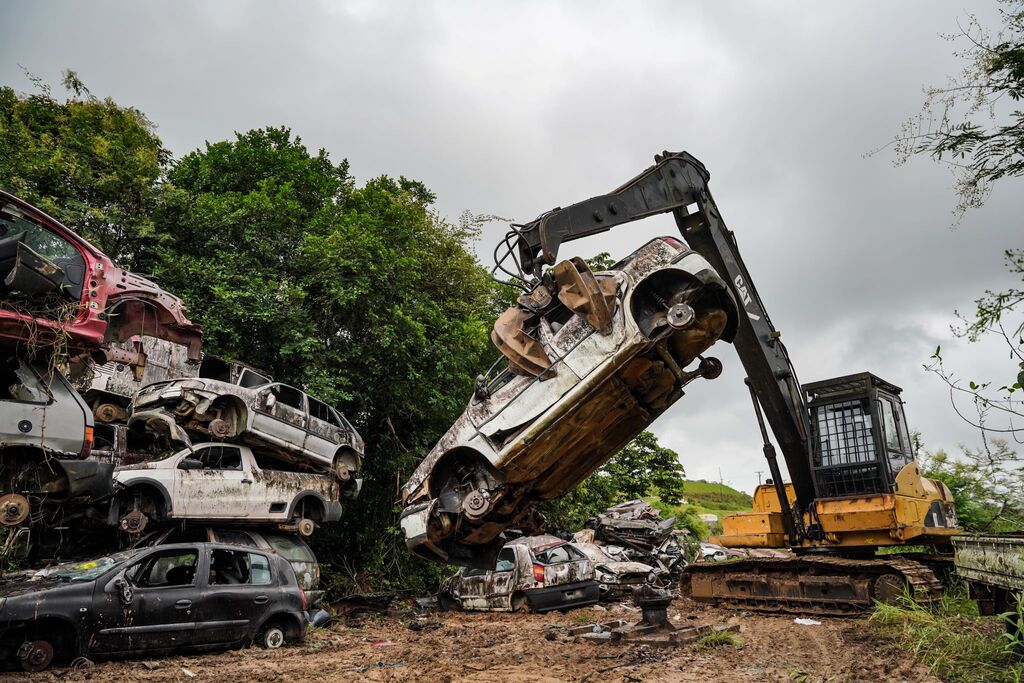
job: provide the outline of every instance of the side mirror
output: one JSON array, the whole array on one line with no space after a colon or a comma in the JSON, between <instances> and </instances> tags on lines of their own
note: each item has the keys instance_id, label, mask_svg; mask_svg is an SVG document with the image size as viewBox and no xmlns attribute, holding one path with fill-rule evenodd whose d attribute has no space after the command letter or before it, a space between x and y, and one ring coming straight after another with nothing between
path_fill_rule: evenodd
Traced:
<instances>
[{"instance_id":1,"label":"side mirror","mask_svg":"<svg viewBox=\"0 0 1024 683\"><path fill-rule=\"evenodd\" d=\"M114 585L119 595L121 603L126 606L131 605L133 601L133 593L131 584L125 577L117 578Z\"/></svg>"},{"instance_id":2,"label":"side mirror","mask_svg":"<svg viewBox=\"0 0 1024 683\"><path fill-rule=\"evenodd\" d=\"M186 470L203 469L204 465L201 461L193 458L184 458L178 463L177 468L178 469Z\"/></svg>"}]
</instances>

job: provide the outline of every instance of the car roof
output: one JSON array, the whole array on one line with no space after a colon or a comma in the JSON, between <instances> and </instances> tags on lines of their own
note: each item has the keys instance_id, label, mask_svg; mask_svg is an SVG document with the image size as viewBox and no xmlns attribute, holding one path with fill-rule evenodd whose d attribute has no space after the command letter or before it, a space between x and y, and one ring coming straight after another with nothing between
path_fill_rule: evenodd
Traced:
<instances>
[{"instance_id":1,"label":"car roof","mask_svg":"<svg viewBox=\"0 0 1024 683\"><path fill-rule=\"evenodd\" d=\"M547 534L541 534L541 535L521 537L509 542L505 545L524 545L532 550L542 550L559 545L567 544L568 542L558 537Z\"/></svg>"}]
</instances>

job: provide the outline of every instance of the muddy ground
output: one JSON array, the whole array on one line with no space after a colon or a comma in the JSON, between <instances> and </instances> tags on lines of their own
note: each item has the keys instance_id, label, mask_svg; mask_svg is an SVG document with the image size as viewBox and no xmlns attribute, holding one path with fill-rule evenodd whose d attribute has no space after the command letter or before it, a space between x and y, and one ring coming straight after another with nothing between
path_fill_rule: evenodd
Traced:
<instances>
[{"instance_id":1,"label":"muddy ground","mask_svg":"<svg viewBox=\"0 0 1024 683\"><path fill-rule=\"evenodd\" d=\"M864 619L825 619L820 626L799 626L789 617L730 612L677 600L669 611L675 623L739 624L743 644L703 650L692 645L667 650L635 645L594 644L568 636L564 629L584 623L615 619L638 620L639 612L624 605L582 609L563 614L504 614L434 613L418 616L364 615L346 625L339 623L309 633L305 644L276 650L247 649L214 654L103 662L81 671L53 671L32 676L16 675L17 680L103 681L215 681L219 683L273 681L373 681L430 683L456 681L494 682L499 681L662 681L685 682L726 681L793 681L797 683L852 683L856 681L937 681L910 656L872 633ZM15 680L13 673L0 680Z\"/></svg>"}]
</instances>

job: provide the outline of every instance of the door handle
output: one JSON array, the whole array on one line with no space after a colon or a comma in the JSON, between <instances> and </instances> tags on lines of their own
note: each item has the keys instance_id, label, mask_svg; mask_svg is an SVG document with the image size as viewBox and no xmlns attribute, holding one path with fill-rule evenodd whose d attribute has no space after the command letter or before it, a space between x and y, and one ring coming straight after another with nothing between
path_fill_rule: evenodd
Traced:
<instances>
[{"instance_id":1,"label":"door handle","mask_svg":"<svg viewBox=\"0 0 1024 683\"><path fill-rule=\"evenodd\" d=\"M251 484L253 480L248 478L243 478L242 480L241 478L241 483Z\"/></svg>"},{"instance_id":2,"label":"door handle","mask_svg":"<svg viewBox=\"0 0 1024 683\"><path fill-rule=\"evenodd\" d=\"M187 609L191 607L193 601L185 599L181 599L183 600L178 600L175 604L175 609Z\"/></svg>"},{"instance_id":3,"label":"door handle","mask_svg":"<svg viewBox=\"0 0 1024 683\"><path fill-rule=\"evenodd\" d=\"M253 600L254 604L261 605L265 604L269 601L269 597L265 595L260 595Z\"/></svg>"}]
</instances>

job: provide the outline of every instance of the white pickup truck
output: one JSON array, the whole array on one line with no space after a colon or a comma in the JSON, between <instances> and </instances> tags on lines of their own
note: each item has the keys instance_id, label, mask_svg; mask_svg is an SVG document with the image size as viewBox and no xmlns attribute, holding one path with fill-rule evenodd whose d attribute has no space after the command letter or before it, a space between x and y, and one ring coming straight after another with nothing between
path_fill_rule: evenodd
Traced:
<instances>
[{"instance_id":1,"label":"white pickup truck","mask_svg":"<svg viewBox=\"0 0 1024 683\"><path fill-rule=\"evenodd\" d=\"M161 460L119 467L114 472L116 494L110 513L110 522L129 534L139 534L150 523L159 524L174 521L226 522L232 524L262 524L273 523L308 536L323 522L337 521L341 516L340 487L334 476L260 468L251 449L241 445L209 442L195 445Z\"/></svg>"}]
</instances>

